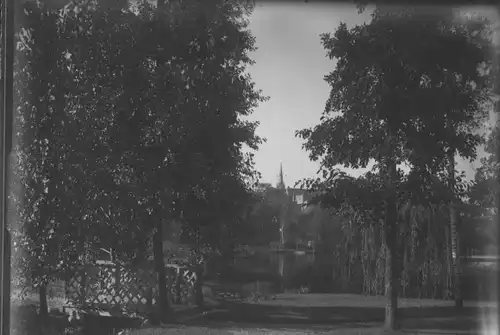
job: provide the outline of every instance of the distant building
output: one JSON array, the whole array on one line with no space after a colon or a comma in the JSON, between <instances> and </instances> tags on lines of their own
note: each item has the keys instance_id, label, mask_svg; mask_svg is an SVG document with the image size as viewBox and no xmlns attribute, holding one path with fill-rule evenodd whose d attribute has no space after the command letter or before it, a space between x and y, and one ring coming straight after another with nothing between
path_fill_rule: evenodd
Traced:
<instances>
[{"instance_id":1,"label":"distant building","mask_svg":"<svg viewBox=\"0 0 500 335\"><path fill-rule=\"evenodd\" d=\"M287 194L291 199L292 202L300 206L301 207L301 211L305 211L310 206L309 203L314 197L315 193L310 192L307 190L300 189L294 188L287 188Z\"/></svg>"},{"instance_id":2,"label":"distant building","mask_svg":"<svg viewBox=\"0 0 500 335\"><path fill-rule=\"evenodd\" d=\"M284 180L283 167L281 164L276 187L272 187L271 183L265 183L259 184L256 188L256 192L264 198L271 204L282 208L279 220L280 224L281 243L284 244L289 240L287 231L292 223L291 217L297 216L306 211L311 207L309 203L313 198L315 194L303 189L286 187Z\"/></svg>"},{"instance_id":3,"label":"distant building","mask_svg":"<svg viewBox=\"0 0 500 335\"><path fill-rule=\"evenodd\" d=\"M275 188L271 183L261 183L256 187L255 192L263 196L267 200L274 204L288 204L292 203L301 207L301 210L305 210L308 206L308 202L312 200L315 194L303 189L297 188L286 187L283 176L283 168L280 164L280 171L278 177L278 181Z\"/></svg>"}]
</instances>

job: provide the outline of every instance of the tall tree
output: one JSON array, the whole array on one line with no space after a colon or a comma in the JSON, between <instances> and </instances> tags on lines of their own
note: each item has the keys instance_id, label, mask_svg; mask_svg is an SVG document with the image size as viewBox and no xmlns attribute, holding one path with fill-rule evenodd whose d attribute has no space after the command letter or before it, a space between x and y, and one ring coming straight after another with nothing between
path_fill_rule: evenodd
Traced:
<instances>
[{"instance_id":1,"label":"tall tree","mask_svg":"<svg viewBox=\"0 0 500 335\"><path fill-rule=\"evenodd\" d=\"M92 236L101 243L112 245L120 253L136 249L136 255L145 249L146 240L154 233L156 268L160 275L160 310L168 310L161 240L162 221L178 215L180 211L175 205L193 190L202 199L218 177L232 173L242 178L253 173L251 159L242 154L243 143L255 150L261 140L254 134L257 124L240 120L240 116L249 114L262 98L248 75L244 74L245 66L251 62L247 54L253 47L254 40L244 19L250 9L235 2L203 4L186 1L187 7L172 1L159 16L155 9L145 4L134 12L118 6L108 7L93 3L86 7L78 2L70 3L62 16L32 2L27 9L29 27L21 27L20 45L24 54L17 58L30 60L18 72L19 111L20 129L25 134L18 147L20 174L26 196L21 206L28 209L21 221L22 227L29 229L27 236L39 246L40 252L34 249L38 264L45 265L57 258L54 250L60 247L84 246L82 236ZM75 249L70 255L81 255L82 249ZM47 246L52 246L50 256L45 257ZM143 240L143 245L135 246L133 240ZM48 194L43 188L49 183ZM228 92L221 98L220 91ZM59 238L52 243L54 234Z\"/></svg>"},{"instance_id":2,"label":"tall tree","mask_svg":"<svg viewBox=\"0 0 500 335\"><path fill-rule=\"evenodd\" d=\"M300 131L296 134L306 140L304 147L309 151L312 160L320 160L326 184L336 177L335 168L338 164L353 168L365 167L370 160L376 160L378 173L383 176L379 199L384 201L384 232L386 259L386 293L388 297L386 308L386 327L393 329L396 325L397 290L395 286L399 279L396 242L398 217L396 191L401 182L401 175L397 170L397 164L407 163L421 173L428 176L444 168L449 147L454 147L462 156L475 157L475 147L481 140L481 136L471 134L467 131L477 124L476 116L482 112L480 105L485 100L484 85L475 84L472 78L477 79L477 64L485 60L484 49L472 47L465 32L453 23L453 12L432 13L412 8L388 8L381 6L374 11L371 23L349 29L342 23L333 36L324 33L322 40L330 58L337 58L336 69L324 78L332 88L320 125ZM450 88L443 79L451 70L459 80L453 85L455 101L451 109L451 99L443 98L443 93ZM449 50L460 51L467 55L456 63L453 57L443 57ZM445 132L447 118L453 120L461 132Z\"/></svg>"},{"instance_id":3,"label":"tall tree","mask_svg":"<svg viewBox=\"0 0 500 335\"><path fill-rule=\"evenodd\" d=\"M67 96L64 83L58 86L57 82L68 78L66 69L61 67L62 53L66 46L60 28L56 14L34 4L27 4L25 14L25 25L18 33L18 62L16 67L15 82L17 137L15 149L16 163L15 172L23 190L18 194L13 194L20 213L21 225L13 225L22 234L15 234L20 240L16 241L26 253L20 258L29 260L24 263L27 277L40 288L41 315L46 315L47 311L45 288L48 283L60 269L61 261L60 248L67 247L69 259L76 255L70 251L72 245L80 246L81 239L75 234L71 234L75 227L72 220L64 220L66 213L75 208L65 208L65 190L67 173L60 173L68 168L72 148L67 136L68 117L66 106ZM80 213L71 212L70 217L79 221L77 217Z\"/></svg>"},{"instance_id":4,"label":"tall tree","mask_svg":"<svg viewBox=\"0 0 500 335\"><path fill-rule=\"evenodd\" d=\"M439 12L430 16L434 34L428 37L435 39L427 41L429 52L442 53L452 50L459 56L452 59L433 58L427 67L428 81L427 88L435 94L439 94L440 103L435 106L440 109L440 116L427 121L430 132L438 134L433 140L438 144L432 152L437 157L446 157L441 161L447 163L447 181L449 192L447 198L449 202L451 250L454 275L454 295L456 308L463 305L460 280L461 274L459 232L459 210L460 201L459 197L463 190L460 178L455 171L455 158L457 154L472 161L476 158L476 147L484 141L482 134L476 133L488 115L490 81L491 77L483 70L491 65L489 38L489 32L486 22L478 21L461 22L457 12L452 18L445 11L444 15Z\"/></svg>"}]
</instances>

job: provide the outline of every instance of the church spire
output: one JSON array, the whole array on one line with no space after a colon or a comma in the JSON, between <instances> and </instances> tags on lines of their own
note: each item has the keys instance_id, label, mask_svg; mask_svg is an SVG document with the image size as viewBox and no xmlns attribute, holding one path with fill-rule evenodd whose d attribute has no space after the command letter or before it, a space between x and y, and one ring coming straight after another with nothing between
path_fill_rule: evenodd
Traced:
<instances>
[{"instance_id":1,"label":"church spire","mask_svg":"<svg viewBox=\"0 0 500 335\"><path fill-rule=\"evenodd\" d=\"M280 163L280 170L278 180L277 186L275 186L279 189L285 190L284 178L283 173L282 163Z\"/></svg>"}]
</instances>

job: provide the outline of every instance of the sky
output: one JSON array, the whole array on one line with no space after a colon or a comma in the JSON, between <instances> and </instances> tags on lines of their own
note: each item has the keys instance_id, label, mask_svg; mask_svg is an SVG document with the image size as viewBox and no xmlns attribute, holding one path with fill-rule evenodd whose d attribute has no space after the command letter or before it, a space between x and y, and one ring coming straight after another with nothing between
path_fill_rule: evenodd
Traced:
<instances>
[{"instance_id":1,"label":"sky","mask_svg":"<svg viewBox=\"0 0 500 335\"><path fill-rule=\"evenodd\" d=\"M310 161L308 154L302 147L302 140L294 136L296 130L311 127L318 123L329 93L329 87L323 78L335 68L335 61L327 58L326 53L320 42L320 34L335 31L341 21L352 27L370 20L369 11L359 15L354 5L344 4L306 3L298 0L297 2L258 2L254 11L250 17L250 29L256 40L257 51L251 53L251 58L257 63L248 69L257 88L262 90L264 95L269 96L270 100L256 108L250 119L259 121L260 125L257 130L257 134L268 139L255 154L256 169L262 174L262 181L276 184L281 162L283 166L285 185L291 187L300 179L316 176L319 164ZM478 161L472 163L459 159L457 163L457 170L466 172L466 176L470 179L474 177L474 169L480 165ZM368 168L359 170L342 169L352 175L357 176L369 170ZM480 156L484 156L484 151L480 148Z\"/></svg>"}]
</instances>

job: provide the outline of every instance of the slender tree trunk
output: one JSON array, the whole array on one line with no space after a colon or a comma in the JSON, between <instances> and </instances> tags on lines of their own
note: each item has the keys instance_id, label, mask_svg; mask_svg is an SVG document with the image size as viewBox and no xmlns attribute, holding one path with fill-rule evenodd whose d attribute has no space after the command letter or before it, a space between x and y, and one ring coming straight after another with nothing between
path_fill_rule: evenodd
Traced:
<instances>
[{"instance_id":1,"label":"slender tree trunk","mask_svg":"<svg viewBox=\"0 0 500 335\"><path fill-rule=\"evenodd\" d=\"M200 308L204 308L203 284L203 263L205 260L200 257L200 260L196 260L195 267L195 273L196 275L194 284L195 286L195 299L196 305ZM196 252L197 258L201 254L200 248L200 232L198 227L196 234Z\"/></svg>"},{"instance_id":2,"label":"slender tree trunk","mask_svg":"<svg viewBox=\"0 0 500 335\"><path fill-rule=\"evenodd\" d=\"M381 295L385 294L385 271L386 253L385 230L384 231L385 222L381 227L381 243L378 252L377 267L376 271L377 281L377 295Z\"/></svg>"},{"instance_id":3,"label":"slender tree trunk","mask_svg":"<svg viewBox=\"0 0 500 335\"><path fill-rule=\"evenodd\" d=\"M397 269L397 245L396 241L397 235L397 209L395 187L397 176L396 164L392 157L392 142L391 130L389 129L387 138L388 142L388 155L386 159L387 177L386 183L387 196L386 200L385 221L384 229L386 246L385 273L385 291L387 299L387 303L385 309L385 329L390 330L398 329L397 317L397 313L399 277Z\"/></svg>"},{"instance_id":4,"label":"slender tree trunk","mask_svg":"<svg viewBox=\"0 0 500 335\"><path fill-rule=\"evenodd\" d=\"M445 226L445 241L446 241L445 245L446 267L446 288L445 297L448 298L450 297L450 294L453 287L453 272L452 274L453 268L453 262L451 248L450 226Z\"/></svg>"},{"instance_id":5,"label":"slender tree trunk","mask_svg":"<svg viewBox=\"0 0 500 335\"><path fill-rule=\"evenodd\" d=\"M40 315L43 320L44 318L44 320L48 318L48 312L47 293L47 289L46 285L41 285L39 288L39 292L40 310L39 315Z\"/></svg>"},{"instance_id":6,"label":"slender tree trunk","mask_svg":"<svg viewBox=\"0 0 500 335\"><path fill-rule=\"evenodd\" d=\"M453 273L454 293L455 307L459 308L463 307L463 301L461 291L461 265L459 243L459 238L457 229L458 223L458 213L456 207L455 184L455 148L450 148L448 152L448 177L449 189L451 193L450 208L450 224L451 246ZM453 131L451 121L448 119L448 126L450 133Z\"/></svg>"},{"instance_id":7,"label":"slender tree trunk","mask_svg":"<svg viewBox=\"0 0 500 335\"><path fill-rule=\"evenodd\" d=\"M195 286L195 301L198 308L203 309L204 307L204 303L203 286L204 282L203 278L204 272L203 264L197 264L195 269L196 273Z\"/></svg>"},{"instance_id":8,"label":"slender tree trunk","mask_svg":"<svg viewBox=\"0 0 500 335\"><path fill-rule=\"evenodd\" d=\"M406 298L408 297L408 293L407 293L409 277L410 275L408 271L408 263L409 265L408 256L408 249L405 244L403 252L403 271L404 273L402 289L403 290L402 295L405 299Z\"/></svg>"},{"instance_id":9,"label":"slender tree trunk","mask_svg":"<svg viewBox=\"0 0 500 335\"><path fill-rule=\"evenodd\" d=\"M164 260L163 247L163 222L161 218L155 217L155 230L153 238L153 249L155 266L158 277L158 281L159 287L158 292L160 320L164 320L171 315L171 302L167 288L167 277ZM157 0L157 23L159 30L161 26L160 21L163 18L159 15L165 4L165 0ZM157 70L163 65L159 51L156 59Z\"/></svg>"},{"instance_id":10,"label":"slender tree trunk","mask_svg":"<svg viewBox=\"0 0 500 335\"><path fill-rule=\"evenodd\" d=\"M397 323L397 307L398 285L397 262L396 250L395 246L396 242L395 226L396 222L391 217L391 212L395 210L395 207L388 201L386 208L386 244L385 273L385 293L388 300L385 309L385 329L396 329Z\"/></svg>"},{"instance_id":11,"label":"slender tree trunk","mask_svg":"<svg viewBox=\"0 0 500 335\"><path fill-rule=\"evenodd\" d=\"M457 216L456 209L453 203L450 208L450 213L451 219L450 221L452 258L454 286L454 293L455 307L459 308L463 307L463 301L461 291L461 265L460 254L459 239L457 229Z\"/></svg>"}]
</instances>

